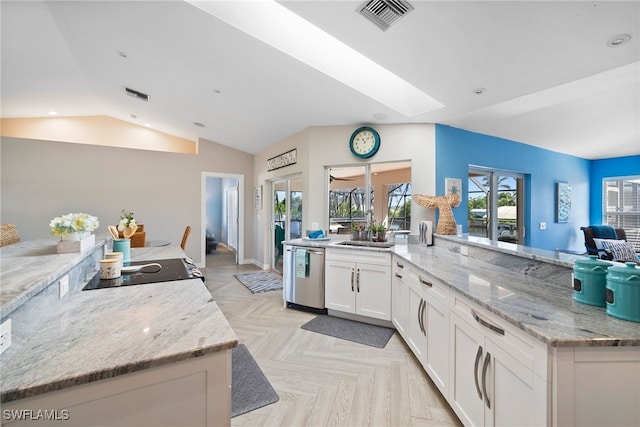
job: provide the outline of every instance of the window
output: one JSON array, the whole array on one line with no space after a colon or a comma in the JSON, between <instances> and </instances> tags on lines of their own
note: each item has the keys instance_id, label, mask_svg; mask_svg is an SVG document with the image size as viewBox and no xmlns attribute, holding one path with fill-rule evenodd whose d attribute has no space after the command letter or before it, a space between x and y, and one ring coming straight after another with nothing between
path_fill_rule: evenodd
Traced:
<instances>
[{"instance_id":1,"label":"window","mask_svg":"<svg viewBox=\"0 0 640 427\"><path fill-rule=\"evenodd\" d=\"M633 176L631 177L623 177L604 179L603 182L603 213L604 223L614 227L624 229L628 240L634 247L636 251L640 251L640 176Z\"/></svg>"},{"instance_id":2,"label":"window","mask_svg":"<svg viewBox=\"0 0 640 427\"><path fill-rule=\"evenodd\" d=\"M516 173L474 167L469 169L468 184L468 232L470 236L486 237L495 240L524 245L524 176Z\"/></svg>"},{"instance_id":3,"label":"window","mask_svg":"<svg viewBox=\"0 0 640 427\"><path fill-rule=\"evenodd\" d=\"M410 230L411 214L411 162L401 162L379 163L358 166L331 167L328 171L329 181L329 228L331 233L349 233L352 227L365 227L370 222L375 222L393 230Z\"/></svg>"}]
</instances>

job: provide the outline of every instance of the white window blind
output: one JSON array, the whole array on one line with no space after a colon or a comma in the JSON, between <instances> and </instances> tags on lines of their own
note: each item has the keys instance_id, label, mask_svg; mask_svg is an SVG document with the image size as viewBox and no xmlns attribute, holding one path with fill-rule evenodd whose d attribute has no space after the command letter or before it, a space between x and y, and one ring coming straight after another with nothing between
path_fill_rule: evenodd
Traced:
<instances>
[{"instance_id":1,"label":"white window blind","mask_svg":"<svg viewBox=\"0 0 640 427\"><path fill-rule=\"evenodd\" d=\"M603 180L603 216L605 223L614 227L624 229L627 237L627 241L633 244L636 251L640 251L640 176L609 178Z\"/></svg>"}]
</instances>

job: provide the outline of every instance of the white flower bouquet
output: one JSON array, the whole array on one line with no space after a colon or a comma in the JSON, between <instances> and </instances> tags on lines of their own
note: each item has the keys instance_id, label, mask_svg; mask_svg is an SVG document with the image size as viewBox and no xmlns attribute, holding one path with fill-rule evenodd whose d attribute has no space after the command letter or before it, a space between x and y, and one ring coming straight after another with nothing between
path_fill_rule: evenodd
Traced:
<instances>
[{"instance_id":1,"label":"white flower bouquet","mask_svg":"<svg viewBox=\"0 0 640 427\"><path fill-rule=\"evenodd\" d=\"M130 226L136 225L136 220L135 220L133 212L125 211L124 208L121 212L120 217L120 221L118 225L118 229L119 231L123 231L128 227L132 227Z\"/></svg>"},{"instance_id":2,"label":"white flower bouquet","mask_svg":"<svg viewBox=\"0 0 640 427\"><path fill-rule=\"evenodd\" d=\"M50 226L52 234L60 237L74 233L90 233L99 227L99 222L97 217L84 213L71 213L51 219Z\"/></svg>"}]
</instances>

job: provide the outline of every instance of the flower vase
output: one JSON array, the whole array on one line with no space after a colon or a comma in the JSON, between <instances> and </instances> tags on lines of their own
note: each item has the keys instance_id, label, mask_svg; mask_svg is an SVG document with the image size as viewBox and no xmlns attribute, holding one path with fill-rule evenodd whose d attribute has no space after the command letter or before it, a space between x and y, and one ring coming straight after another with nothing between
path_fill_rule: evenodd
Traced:
<instances>
[{"instance_id":1,"label":"flower vase","mask_svg":"<svg viewBox=\"0 0 640 427\"><path fill-rule=\"evenodd\" d=\"M74 232L61 235L61 239L57 245L57 253L66 253L83 252L95 246L95 235L91 234L91 232Z\"/></svg>"}]
</instances>

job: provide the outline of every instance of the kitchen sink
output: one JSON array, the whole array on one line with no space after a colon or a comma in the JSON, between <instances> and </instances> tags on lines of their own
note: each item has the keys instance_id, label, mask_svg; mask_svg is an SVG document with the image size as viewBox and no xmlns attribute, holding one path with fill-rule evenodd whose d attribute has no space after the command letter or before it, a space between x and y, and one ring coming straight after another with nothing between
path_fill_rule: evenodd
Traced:
<instances>
[{"instance_id":1,"label":"kitchen sink","mask_svg":"<svg viewBox=\"0 0 640 427\"><path fill-rule=\"evenodd\" d=\"M390 248L394 246L394 243L386 242L361 241L356 241L350 240L348 241L344 241L337 243L338 245L351 246L365 247L384 248Z\"/></svg>"}]
</instances>

